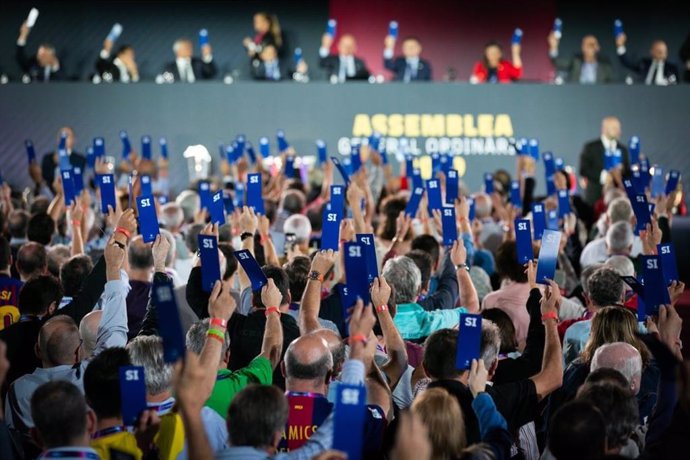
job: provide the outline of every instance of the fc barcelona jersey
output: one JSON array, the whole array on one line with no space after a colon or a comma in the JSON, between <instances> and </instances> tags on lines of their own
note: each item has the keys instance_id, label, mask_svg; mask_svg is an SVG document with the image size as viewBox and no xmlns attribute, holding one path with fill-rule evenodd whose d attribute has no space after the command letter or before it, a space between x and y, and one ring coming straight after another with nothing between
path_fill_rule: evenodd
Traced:
<instances>
[{"instance_id":1,"label":"fc barcelona jersey","mask_svg":"<svg viewBox=\"0 0 690 460\"><path fill-rule=\"evenodd\" d=\"M23 284L21 281L4 275L0 275L0 330L8 327L19 320L18 316L19 312L18 307L18 298L19 292Z\"/></svg>"}]
</instances>

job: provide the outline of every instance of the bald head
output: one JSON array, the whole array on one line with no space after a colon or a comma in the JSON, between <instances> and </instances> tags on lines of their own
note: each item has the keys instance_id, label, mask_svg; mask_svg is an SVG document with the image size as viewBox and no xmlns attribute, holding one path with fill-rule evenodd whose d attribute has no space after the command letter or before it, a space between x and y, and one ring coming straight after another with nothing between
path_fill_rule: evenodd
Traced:
<instances>
[{"instance_id":1,"label":"bald head","mask_svg":"<svg viewBox=\"0 0 690 460\"><path fill-rule=\"evenodd\" d=\"M287 389L295 391L304 391L305 386L311 387L314 392L322 392L328 375L333 367L333 359L327 343L320 335L312 333L298 338L291 343L286 352L284 364L284 372L286 377ZM300 388L292 388L298 384Z\"/></svg>"},{"instance_id":2,"label":"bald head","mask_svg":"<svg viewBox=\"0 0 690 460\"><path fill-rule=\"evenodd\" d=\"M603 345L596 349L591 362L590 372L594 371L601 368L610 368L619 371L626 379L629 383L631 390L636 394L639 392L642 369L642 361L641 356L638 350L630 344L622 342L614 342Z\"/></svg>"},{"instance_id":3,"label":"bald head","mask_svg":"<svg viewBox=\"0 0 690 460\"><path fill-rule=\"evenodd\" d=\"M590 61L595 60L600 48L598 40L595 36L591 35L587 35L583 37L581 44L581 51L584 59L589 62Z\"/></svg>"},{"instance_id":4,"label":"bald head","mask_svg":"<svg viewBox=\"0 0 690 460\"><path fill-rule=\"evenodd\" d=\"M486 218L491 216L492 208L492 204L490 196L484 193L479 193L474 196L475 212L476 218L481 219Z\"/></svg>"},{"instance_id":5,"label":"bald head","mask_svg":"<svg viewBox=\"0 0 690 460\"><path fill-rule=\"evenodd\" d=\"M668 57L668 49L666 43L662 40L655 40L652 44L650 50L650 54L653 60L665 61Z\"/></svg>"},{"instance_id":6,"label":"bald head","mask_svg":"<svg viewBox=\"0 0 690 460\"><path fill-rule=\"evenodd\" d=\"M338 43L338 51L340 55L346 56L350 56L355 54L357 50L356 42L353 36L349 34L344 34L340 39Z\"/></svg>"},{"instance_id":7,"label":"bald head","mask_svg":"<svg viewBox=\"0 0 690 460\"><path fill-rule=\"evenodd\" d=\"M39 333L38 343L41 360L44 368L62 365L73 365L80 361L80 340L79 329L74 321L71 317L64 315L58 315L48 320L42 327Z\"/></svg>"},{"instance_id":8,"label":"bald head","mask_svg":"<svg viewBox=\"0 0 690 460\"><path fill-rule=\"evenodd\" d=\"M79 325L79 332L83 342L83 351L85 359L91 357L95 349L98 333L98 329L102 315L102 310L95 310L83 317Z\"/></svg>"},{"instance_id":9,"label":"bald head","mask_svg":"<svg viewBox=\"0 0 690 460\"><path fill-rule=\"evenodd\" d=\"M333 374L335 375L339 374L345 359L346 348L341 336L335 331L328 329L318 329L312 334L323 339L326 343L331 353L333 361Z\"/></svg>"},{"instance_id":10,"label":"bald head","mask_svg":"<svg viewBox=\"0 0 690 460\"><path fill-rule=\"evenodd\" d=\"M601 132L603 136L611 140L619 140L621 135L621 124L618 118L613 116L607 116L602 121Z\"/></svg>"}]
</instances>

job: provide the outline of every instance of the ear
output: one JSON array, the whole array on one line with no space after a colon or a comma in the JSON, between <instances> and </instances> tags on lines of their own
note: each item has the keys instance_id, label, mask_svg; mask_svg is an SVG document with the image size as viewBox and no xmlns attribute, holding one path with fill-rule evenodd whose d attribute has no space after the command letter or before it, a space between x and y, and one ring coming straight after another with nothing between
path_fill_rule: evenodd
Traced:
<instances>
[{"instance_id":1,"label":"ear","mask_svg":"<svg viewBox=\"0 0 690 460\"><path fill-rule=\"evenodd\" d=\"M497 369L499 360L497 359L495 359L490 366L488 370L488 374L489 378L493 377Z\"/></svg>"},{"instance_id":2,"label":"ear","mask_svg":"<svg viewBox=\"0 0 690 460\"><path fill-rule=\"evenodd\" d=\"M97 423L97 417L95 413L92 409L88 409L86 415L86 427L87 433L89 437L90 438L92 434L96 431Z\"/></svg>"},{"instance_id":3,"label":"ear","mask_svg":"<svg viewBox=\"0 0 690 460\"><path fill-rule=\"evenodd\" d=\"M48 315L52 315L57 309L57 302L51 302L51 305L50 303L47 310L48 314Z\"/></svg>"},{"instance_id":4,"label":"ear","mask_svg":"<svg viewBox=\"0 0 690 460\"><path fill-rule=\"evenodd\" d=\"M276 450L278 446L283 436L283 435L282 431L277 431L275 432L274 433L273 446Z\"/></svg>"},{"instance_id":5,"label":"ear","mask_svg":"<svg viewBox=\"0 0 690 460\"><path fill-rule=\"evenodd\" d=\"M289 306L292 302L292 298L291 294L288 289L287 299L287 303Z\"/></svg>"},{"instance_id":6,"label":"ear","mask_svg":"<svg viewBox=\"0 0 690 460\"><path fill-rule=\"evenodd\" d=\"M585 301L585 307L589 307L591 305L591 301L589 297L586 293L583 292L583 297Z\"/></svg>"},{"instance_id":7,"label":"ear","mask_svg":"<svg viewBox=\"0 0 690 460\"><path fill-rule=\"evenodd\" d=\"M285 361L281 361L280 365L281 373L284 378L287 378L286 368L285 365Z\"/></svg>"},{"instance_id":8,"label":"ear","mask_svg":"<svg viewBox=\"0 0 690 460\"><path fill-rule=\"evenodd\" d=\"M229 363L230 357L230 349L228 348L222 357L222 361L227 365Z\"/></svg>"}]
</instances>

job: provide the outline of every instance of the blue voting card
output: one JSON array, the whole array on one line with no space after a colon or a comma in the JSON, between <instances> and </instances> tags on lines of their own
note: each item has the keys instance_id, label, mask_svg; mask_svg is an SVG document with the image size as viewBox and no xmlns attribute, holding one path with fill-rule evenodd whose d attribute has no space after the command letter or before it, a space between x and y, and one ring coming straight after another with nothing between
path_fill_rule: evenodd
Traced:
<instances>
[{"instance_id":1,"label":"blue voting card","mask_svg":"<svg viewBox=\"0 0 690 460\"><path fill-rule=\"evenodd\" d=\"M460 313L459 328L456 349L456 370L466 370L470 369L472 360L480 358L481 333L482 327L482 316L477 314ZM492 363L485 363L486 366Z\"/></svg>"},{"instance_id":2,"label":"blue voting card","mask_svg":"<svg viewBox=\"0 0 690 460\"><path fill-rule=\"evenodd\" d=\"M646 256L640 256L642 271L644 279L644 286L646 314L654 316L658 315L659 305L666 305L671 303L670 298L662 269L662 264L659 256Z\"/></svg>"},{"instance_id":3,"label":"blue voting card","mask_svg":"<svg viewBox=\"0 0 690 460\"><path fill-rule=\"evenodd\" d=\"M247 206L253 209L257 214L265 214L264 203L262 192L262 180L261 173L255 173L247 175L247 191L246 195L247 201Z\"/></svg>"},{"instance_id":4,"label":"blue voting card","mask_svg":"<svg viewBox=\"0 0 690 460\"><path fill-rule=\"evenodd\" d=\"M297 47L298 48L295 48L293 56L294 64L296 67L303 59L303 52L301 48Z\"/></svg>"},{"instance_id":5,"label":"blue voting card","mask_svg":"<svg viewBox=\"0 0 690 460\"><path fill-rule=\"evenodd\" d=\"M332 209L336 212L340 213L341 218L343 214L345 209L345 187L341 185L332 185L330 191L330 202Z\"/></svg>"},{"instance_id":6,"label":"blue voting card","mask_svg":"<svg viewBox=\"0 0 690 460\"><path fill-rule=\"evenodd\" d=\"M436 177L437 173L441 171L442 167L440 154L436 153L432 153L434 154L431 154L432 168L432 177Z\"/></svg>"},{"instance_id":7,"label":"blue voting card","mask_svg":"<svg viewBox=\"0 0 690 460\"><path fill-rule=\"evenodd\" d=\"M517 45L521 44L523 33L522 29L518 28L516 28L513 33L511 42L513 45L517 44Z\"/></svg>"},{"instance_id":8,"label":"blue voting card","mask_svg":"<svg viewBox=\"0 0 690 460\"><path fill-rule=\"evenodd\" d=\"M454 204L456 199L458 198L459 183L459 179L457 170L453 169L449 169L447 173L446 186L446 198L445 200L446 204Z\"/></svg>"},{"instance_id":9,"label":"blue voting card","mask_svg":"<svg viewBox=\"0 0 690 460\"><path fill-rule=\"evenodd\" d=\"M235 205L233 201L233 197L231 191L227 189L223 189L223 203L226 214L229 215L233 213L235 209Z\"/></svg>"},{"instance_id":10,"label":"blue voting card","mask_svg":"<svg viewBox=\"0 0 690 460\"><path fill-rule=\"evenodd\" d=\"M295 178L295 169L294 165L295 157L292 155L287 155L285 158L285 165L284 172L286 178L293 179Z\"/></svg>"},{"instance_id":11,"label":"blue voting card","mask_svg":"<svg viewBox=\"0 0 690 460\"><path fill-rule=\"evenodd\" d=\"M626 194L628 198L631 202L633 201L636 194L637 194L633 178L632 177L628 177L623 179L623 184Z\"/></svg>"},{"instance_id":12,"label":"blue voting card","mask_svg":"<svg viewBox=\"0 0 690 460\"><path fill-rule=\"evenodd\" d=\"M105 156L105 143L104 138L100 137L97 137L93 139L93 143L94 153L96 157L101 157Z\"/></svg>"},{"instance_id":13,"label":"blue voting card","mask_svg":"<svg viewBox=\"0 0 690 460\"><path fill-rule=\"evenodd\" d=\"M458 238L457 225L456 220L455 207L445 207L441 209L442 222L443 244L446 246L452 246Z\"/></svg>"},{"instance_id":14,"label":"blue voting card","mask_svg":"<svg viewBox=\"0 0 690 460\"><path fill-rule=\"evenodd\" d=\"M493 175L490 173L485 173L484 176L484 189L485 193L490 194L494 193Z\"/></svg>"},{"instance_id":15,"label":"blue voting card","mask_svg":"<svg viewBox=\"0 0 690 460\"><path fill-rule=\"evenodd\" d=\"M536 160L540 159L539 158L539 142L537 139L533 138L529 140L528 145L528 149L529 155L533 157Z\"/></svg>"},{"instance_id":16,"label":"blue voting card","mask_svg":"<svg viewBox=\"0 0 690 460\"><path fill-rule=\"evenodd\" d=\"M632 136L629 141L628 147L630 158L631 164L639 164L640 147L641 148L640 144L640 140L638 136Z\"/></svg>"},{"instance_id":17,"label":"blue voting card","mask_svg":"<svg viewBox=\"0 0 690 460\"><path fill-rule=\"evenodd\" d=\"M286 139L285 134L283 130L280 129L276 131L276 135L278 150L281 153L288 149L289 145Z\"/></svg>"},{"instance_id":18,"label":"blue voting card","mask_svg":"<svg viewBox=\"0 0 690 460\"><path fill-rule=\"evenodd\" d=\"M342 163L343 167L347 173L349 178L353 173L351 157L348 155L343 158Z\"/></svg>"},{"instance_id":19,"label":"blue voting card","mask_svg":"<svg viewBox=\"0 0 690 460\"><path fill-rule=\"evenodd\" d=\"M558 218L562 218L567 215L571 213L570 198L569 190L558 190Z\"/></svg>"},{"instance_id":20,"label":"blue voting card","mask_svg":"<svg viewBox=\"0 0 690 460\"><path fill-rule=\"evenodd\" d=\"M378 277L378 267L376 255L376 250L374 236L373 234L356 234L356 241L361 245L364 252L365 258L367 278L369 283L372 283L375 278Z\"/></svg>"},{"instance_id":21,"label":"blue voting card","mask_svg":"<svg viewBox=\"0 0 690 460\"><path fill-rule=\"evenodd\" d=\"M114 211L116 207L115 182L113 174L106 174L104 175L98 175L97 178L98 186L100 190L101 204L101 210L104 215L108 213L108 206L111 206Z\"/></svg>"},{"instance_id":22,"label":"blue voting card","mask_svg":"<svg viewBox=\"0 0 690 460\"><path fill-rule=\"evenodd\" d=\"M642 283L642 278L638 281L635 277L631 276L619 276L632 290L637 296L637 316L639 322L644 322L646 318L646 310L644 302L644 298L645 294L644 290L644 286Z\"/></svg>"},{"instance_id":23,"label":"blue voting card","mask_svg":"<svg viewBox=\"0 0 690 460\"><path fill-rule=\"evenodd\" d=\"M517 208L522 208L522 201L521 197L520 184L518 180L513 180L511 183L510 198L510 203Z\"/></svg>"},{"instance_id":24,"label":"blue voting card","mask_svg":"<svg viewBox=\"0 0 690 460\"><path fill-rule=\"evenodd\" d=\"M554 36L558 39L560 39L562 35L562 20L559 18L555 18L552 30L553 30Z\"/></svg>"},{"instance_id":25,"label":"blue voting card","mask_svg":"<svg viewBox=\"0 0 690 460\"><path fill-rule=\"evenodd\" d=\"M127 133L125 130L121 130L119 134L123 147L122 155L123 159L128 159L129 154L132 152L132 149L130 141Z\"/></svg>"},{"instance_id":26,"label":"blue voting card","mask_svg":"<svg viewBox=\"0 0 690 460\"><path fill-rule=\"evenodd\" d=\"M419 168L415 168L412 172L412 186L416 188L417 187L422 187L424 186L423 181L421 174L421 170Z\"/></svg>"},{"instance_id":27,"label":"blue voting card","mask_svg":"<svg viewBox=\"0 0 690 460\"><path fill-rule=\"evenodd\" d=\"M87 167L94 169L95 167L96 156L93 147L89 146L86 150L87 152Z\"/></svg>"},{"instance_id":28,"label":"blue voting card","mask_svg":"<svg viewBox=\"0 0 690 460\"><path fill-rule=\"evenodd\" d=\"M145 243L153 242L159 233L159 225L156 212L155 203L155 198L151 195L144 195L137 197L136 202L139 215L139 231L142 236Z\"/></svg>"},{"instance_id":29,"label":"blue voting card","mask_svg":"<svg viewBox=\"0 0 690 460\"><path fill-rule=\"evenodd\" d=\"M332 37L336 36L337 25L337 21L334 19L329 19L327 23L327 28L326 33Z\"/></svg>"},{"instance_id":30,"label":"blue voting card","mask_svg":"<svg viewBox=\"0 0 690 460\"><path fill-rule=\"evenodd\" d=\"M152 154L151 137L148 135L144 135L141 139L142 150L141 153L143 159L150 160L152 159Z\"/></svg>"},{"instance_id":31,"label":"blue voting card","mask_svg":"<svg viewBox=\"0 0 690 460\"><path fill-rule=\"evenodd\" d=\"M622 20L618 19L614 19L614 37L617 37L624 33Z\"/></svg>"},{"instance_id":32,"label":"blue voting card","mask_svg":"<svg viewBox=\"0 0 690 460\"><path fill-rule=\"evenodd\" d=\"M36 161L36 156L35 149L33 143L30 139L26 139L28 140L25 140L25 146L27 154L28 161L30 164Z\"/></svg>"},{"instance_id":33,"label":"blue voting card","mask_svg":"<svg viewBox=\"0 0 690 460\"><path fill-rule=\"evenodd\" d=\"M557 230L559 229L558 220L558 215L556 210L551 210L547 212L547 217L546 228L550 230Z\"/></svg>"},{"instance_id":34,"label":"blue voting card","mask_svg":"<svg viewBox=\"0 0 690 460\"><path fill-rule=\"evenodd\" d=\"M361 268L367 264L366 259L367 252L364 244L353 242L348 242L344 244L344 263L349 296L356 298L362 298L365 306L370 302L369 282L367 271Z\"/></svg>"},{"instance_id":35,"label":"blue voting card","mask_svg":"<svg viewBox=\"0 0 690 460\"><path fill-rule=\"evenodd\" d=\"M326 143L322 140L317 140L316 142L317 152L317 156L319 165L322 165L327 162L327 148Z\"/></svg>"},{"instance_id":36,"label":"blue voting card","mask_svg":"<svg viewBox=\"0 0 690 460\"><path fill-rule=\"evenodd\" d=\"M558 255L560 246L561 232L552 230L544 230L542 237L541 247L538 258L536 281L541 284L547 284L546 279L554 280Z\"/></svg>"},{"instance_id":37,"label":"blue voting card","mask_svg":"<svg viewBox=\"0 0 690 460\"><path fill-rule=\"evenodd\" d=\"M546 215L543 203L532 203L532 220L534 227L534 240L541 240L544 231L546 227Z\"/></svg>"},{"instance_id":38,"label":"blue voting card","mask_svg":"<svg viewBox=\"0 0 690 460\"><path fill-rule=\"evenodd\" d=\"M513 145L516 155L520 156L529 154L529 150L528 141L526 138L520 138L518 139L514 139Z\"/></svg>"},{"instance_id":39,"label":"blue voting card","mask_svg":"<svg viewBox=\"0 0 690 460\"><path fill-rule=\"evenodd\" d=\"M238 182L236 183L235 184L235 195L234 202L235 206L243 206L245 202L245 185L242 183Z\"/></svg>"},{"instance_id":40,"label":"blue voting card","mask_svg":"<svg viewBox=\"0 0 690 460\"><path fill-rule=\"evenodd\" d=\"M61 131L59 139L58 150L66 150L67 133L65 131Z\"/></svg>"},{"instance_id":41,"label":"blue voting card","mask_svg":"<svg viewBox=\"0 0 690 460\"><path fill-rule=\"evenodd\" d=\"M654 173L652 177L651 192L651 197L657 197L661 196L665 194L665 177L663 168L657 165L656 165L654 169Z\"/></svg>"},{"instance_id":42,"label":"blue voting card","mask_svg":"<svg viewBox=\"0 0 690 460\"><path fill-rule=\"evenodd\" d=\"M58 165L61 170L66 170L71 169L71 165L69 156L66 149L58 149Z\"/></svg>"},{"instance_id":43,"label":"blue voting card","mask_svg":"<svg viewBox=\"0 0 690 460\"><path fill-rule=\"evenodd\" d=\"M159 140L160 150L161 157L164 159L168 159L168 148L167 141L165 137L161 137Z\"/></svg>"},{"instance_id":44,"label":"blue voting card","mask_svg":"<svg viewBox=\"0 0 690 460\"><path fill-rule=\"evenodd\" d=\"M152 296L156 306L158 322L158 333L162 339L163 343L163 355L165 363L172 363L184 357L185 351L185 337L181 323L178 307L175 298L172 281L154 281L152 288Z\"/></svg>"},{"instance_id":45,"label":"blue voting card","mask_svg":"<svg viewBox=\"0 0 690 460\"><path fill-rule=\"evenodd\" d=\"M367 412L366 401L367 403L367 396L366 386L362 385L352 385L339 383L336 390L336 397L334 410L333 431L333 449L346 453L348 460L361 460L364 441L365 424Z\"/></svg>"},{"instance_id":46,"label":"blue voting card","mask_svg":"<svg viewBox=\"0 0 690 460\"><path fill-rule=\"evenodd\" d=\"M639 169L641 173L641 179L645 189L648 187L651 180L650 169L649 159L646 158L640 161L640 167Z\"/></svg>"},{"instance_id":47,"label":"blue voting card","mask_svg":"<svg viewBox=\"0 0 690 460\"><path fill-rule=\"evenodd\" d=\"M657 244L657 250L660 261L664 279L667 285L674 281L679 281L679 277L675 253L675 249L673 243Z\"/></svg>"},{"instance_id":48,"label":"blue voting card","mask_svg":"<svg viewBox=\"0 0 690 460\"><path fill-rule=\"evenodd\" d=\"M74 186L75 193L75 197L79 195L83 191L84 187L84 183L83 172L81 167L75 166L72 170L72 175Z\"/></svg>"},{"instance_id":49,"label":"blue voting card","mask_svg":"<svg viewBox=\"0 0 690 460\"><path fill-rule=\"evenodd\" d=\"M238 154L240 157L244 153L246 145L246 138L245 136L240 134L236 137L235 142L237 144L236 149L239 153Z\"/></svg>"},{"instance_id":50,"label":"blue voting card","mask_svg":"<svg viewBox=\"0 0 690 460\"><path fill-rule=\"evenodd\" d=\"M147 409L145 377L143 366L121 366L119 369L119 375L121 406L121 413L124 426L135 426L140 414Z\"/></svg>"},{"instance_id":51,"label":"blue voting card","mask_svg":"<svg viewBox=\"0 0 690 460\"><path fill-rule=\"evenodd\" d=\"M514 223L516 240L516 244L517 262L521 265L527 264L529 261L534 259L531 230L531 225L529 219L516 219Z\"/></svg>"},{"instance_id":52,"label":"blue voting card","mask_svg":"<svg viewBox=\"0 0 690 460\"><path fill-rule=\"evenodd\" d=\"M468 206L469 204L468 219L471 221L475 219L476 215L476 211L475 202L473 198L467 198Z\"/></svg>"},{"instance_id":53,"label":"blue voting card","mask_svg":"<svg viewBox=\"0 0 690 460\"><path fill-rule=\"evenodd\" d=\"M452 168L452 164L449 157L447 153L442 153L440 156L441 170L446 176L447 179L449 172Z\"/></svg>"},{"instance_id":54,"label":"blue voting card","mask_svg":"<svg viewBox=\"0 0 690 460\"><path fill-rule=\"evenodd\" d=\"M371 136L369 137L368 142L369 148L372 150L380 153L382 145L383 145L381 134L377 132L373 132Z\"/></svg>"},{"instance_id":55,"label":"blue voting card","mask_svg":"<svg viewBox=\"0 0 690 460\"><path fill-rule=\"evenodd\" d=\"M225 157L227 161L231 165L235 163L235 159L236 157L234 145L231 142L225 149Z\"/></svg>"},{"instance_id":56,"label":"blue voting card","mask_svg":"<svg viewBox=\"0 0 690 460\"><path fill-rule=\"evenodd\" d=\"M424 192L424 187L415 187L411 195L406 207L405 212L409 217L415 218L422 197Z\"/></svg>"},{"instance_id":57,"label":"blue voting card","mask_svg":"<svg viewBox=\"0 0 690 460\"><path fill-rule=\"evenodd\" d=\"M410 155L406 155L405 158L405 176L409 178L411 178L414 170L414 164L413 157Z\"/></svg>"},{"instance_id":58,"label":"blue voting card","mask_svg":"<svg viewBox=\"0 0 690 460\"><path fill-rule=\"evenodd\" d=\"M558 171L562 171L565 169L565 165L563 159L561 158L556 158L554 160L554 164L557 172Z\"/></svg>"},{"instance_id":59,"label":"blue voting card","mask_svg":"<svg viewBox=\"0 0 690 460\"><path fill-rule=\"evenodd\" d=\"M550 175L545 178L546 183L547 195L550 196L554 195L557 192L554 179L554 175Z\"/></svg>"},{"instance_id":60,"label":"blue voting card","mask_svg":"<svg viewBox=\"0 0 690 460\"><path fill-rule=\"evenodd\" d=\"M65 206L69 207L76 197L76 193L75 186L73 178L73 172L70 168L66 170L61 170L61 175Z\"/></svg>"},{"instance_id":61,"label":"blue voting card","mask_svg":"<svg viewBox=\"0 0 690 460\"><path fill-rule=\"evenodd\" d=\"M440 210L443 206L442 200L441 193L440 183L438 179L431 179L426 182L427 189L428 203L428 210L430 215L433 216L432 211L435 210Z\"/></svg>"},{"instance_id":62,"label":"blue voting card","mask_svg":"<svg viewBox=\"0 0 690 460\"><path fill-rule=\"evenodd\" d=\"M211 204L211 193L210 182L206 180L202 180L198 182L198 191L200 198L200 204L202 209L210 210Z\"/></svg>"},{"instance_id":63,"label":"blue voting card","mask_svg":"<svg viewBox=\"0 0 690 460\"><path fill-rule=\"evenodd\" d=\"M544 152L542 156L544 163L545 172L547 177L552 176L555 172L556 171L554 158L552 153L547 151L548 152Z\"/></svg>"},{"instance_id":64,"label":"blue voting card","mask_svg":"<svg viewBox=\"0 0 690 460\"><path fill-rule=\"evenodd\" d=\"M203 47L209 43L209 39L208 30L206 29L201 29L199 32L199 47Z\"/></svg>"},{"instance_id":65,"label":"blue voting card","mask_svg":"<svg viewBox=\"0 0 690 460\"><path fill-rule=\"evenodd\" d=\"M612 164L613 168L621 167L623 163L622 152L620 149L617 149L612 152Z\"/></svg>"},{"instance_id":66,"label":"blue voting card","mask_svg":"<svg viewBox=\"0 0 690 460\"><path fill-rule=\"evenodd\" d=\"M361 169L362 165L361 155L360 150L360 144L351 144L351 151L350 155L352 167L352 174L357 173Z\"/></svg>"},{"instance_id":67,"label":"blue voting card","mask_svg":"<svg viewBox=\"0 0 690 460\"><path fill-rule=\"evenodd\" d=\"M636 233L640 231L645 230L647 224L651 223L651 217L649 211L648 201L645 194L636 194L634 199L631 204L637 221L635 229Z\"/></svg>"},{"instance_id":68,"label":"blue voting card","mask_svg":"<svg viewBox=\"0 0 690 460\"><path fill-rule=\"evenodd\" d=\"M270 156L270 143L268 138L266 137L261 137L259 140L259 147L260 153L264 159Z\"/></svg>"},{"instance_id":69,"label":"blue voting card","mask_svg":"<svg viewBox=\"0 0 690 460\"><path fill-rule=\"evenodd\" d=\"M257 160L256 152L255 151L252 144L250 142L246 142L246 152L248 155L251 164L256 164Z\"/></svg>"},{"instance_id":70,"label":"blue voting card","mask_svg":"<svg viewBox=\"0 0 690 460\"><path fill-rule=\"evenodd\" d=\"M244 152L240 146L237 141L233 141L231 145L232 147L232 161L233 165L235 163L242 158L243 158Z\"/></svg>"},{"instance_id":71,"label":"blue voting card","mask_svg":"<svg viewBox=\"0 0 690 460\"><path fill-rule=\"evenodd\" d=\"M399 26L397 21L390 21L388 35L390 35L393 39L397 39L399 30Z\"/></svg>"},{"instance_id":72,"label":"blue voting card","mask_svg":"<svg viewBox=\"0 0 690 460\"><path fill-rule=\"evenodd\" d=\"M633 188L634 193L632 197L628 196L631 201L634 199L634 194L644 194L648 186L647 177L647 173L638 168L632 171L632 177L631 177Z\"/></svg>"},{"instance_id":73,"label":"blue voting card","mask_svg":"<svg viewBox=\"0 0 690 460\"><path fill-rule=\"evenodd\" d=\"M266 285L268 281L264 273L256 260L249 250L240 250L234 252L235 256L247 275L251 282L252 290L255 291L262 289Z\"/></svg>"},{"instance_id":74,"label":"blue voting card","mask_svg":"<svg viewBox=\"0 0 690 460\"><path fill-rule=\"evenodd\" d=\"M677 189L678 185L681 175L680 171L676 170L670 170L669 172L667 181L665 189L665 194L668 195L672 193Z\"/></svg>"},{"instance_id":75,"label":"blue voting card","mask_svg":"<svg viewBox=\"0 0 690 460\"><path fill-rule=\"evenodd\" d=\"M211 292L216 281L221 279L218 245L217 238L213 235L208 235L198 234L198 244L201 262L202 282L202 289L206 292Z\"/></svg>"},{"instance_id":76,"label":"blue voting card","mask_svg":"<svg viewBox=\"0 0 690 460\"><path fill-rule=\"evenodd\" d=\"M211 196L211 205L209 209L210 219L210 223L216 223L219 225L225 224L226 220L225 217L223 197L223 191L219 190Z\"/></svg>"},{"instance_id":77,"label":"blue voting card","mask_svg":"<svg viewBox=\"0 0 690 460\"><path fill-rule=\"evenodd\" d=\"M150 175L145 174L140 176L141 194L144 195L152 195L153 193L152 180Z\"/></svg>"},{"instance_id":78,"label":"blue voting card","mask_svg":"<svg viewBox=\"0 0 690 460\"><path fill-rule=\"evenodd\" d=\"M337 252L339 244L339 231L343 213L341 207L339 213L332 203L332 202L327 204L324 208L322 216L322 225L321 248L323 250L331 249Z\"/></svg>"},{"instance_id":79,"label":"blue voting card","mask_svg":"<svg viewBox=\"0 0 690 460\"><path fill-rule=\"evenodd\" d=\"M340 173L344 181L347 185L350 181L350 177L347 171L344 166L340 161L339 159L335 157L331 157L331 160L334 164Z\"/></svg>"}]
</instances>

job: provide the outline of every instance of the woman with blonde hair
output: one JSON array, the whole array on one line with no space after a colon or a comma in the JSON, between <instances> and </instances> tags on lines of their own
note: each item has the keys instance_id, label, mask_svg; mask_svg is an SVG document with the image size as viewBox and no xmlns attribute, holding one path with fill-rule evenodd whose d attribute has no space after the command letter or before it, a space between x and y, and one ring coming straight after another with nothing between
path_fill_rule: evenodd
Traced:
<instances>
[{"instance_id":1,"label":"woman with blonde hair","mask_svg":"<svg viewBox=\"0 0 690 460\"><path fill-rule=\"evenodd\" d=\"M253 14L253 26L255 33L254 38L244 37L243 44L247 51L250 58L254 58L261 54L264 48L270 45L273 46L280 56L283 42L280 24L276 15L264 11Z\"/></svg>"},{"instance_id":2,"label":"woman with blonde hair","mask_svg":"<svg viewBox=\"0 0 690 460\"><path fill-rule=\"evenodd\" d=\"M418 415L423 423L427 428L432 448L431 460L453 460L459 458L466 443L465 427L461 410L457 399L449 394L444 388L431 388L420 394L414 401L411 407L412 412Z\"/></svg>"}]
</instances>

